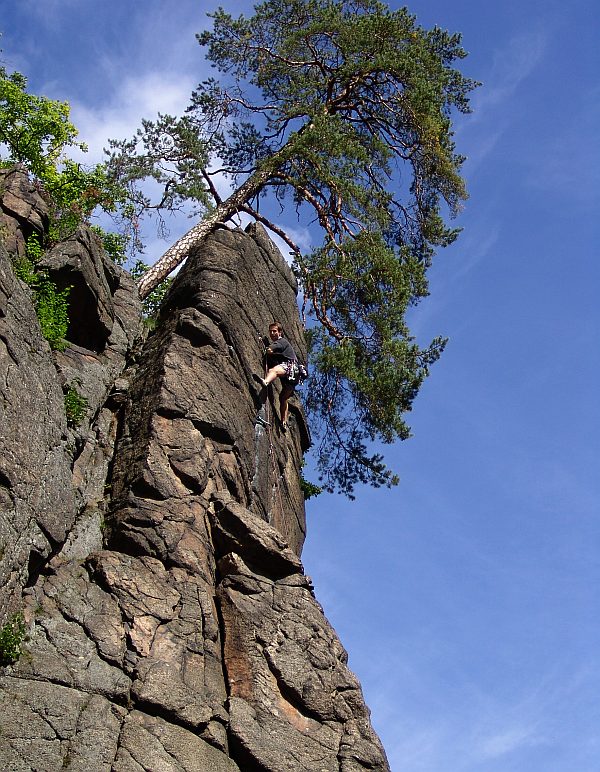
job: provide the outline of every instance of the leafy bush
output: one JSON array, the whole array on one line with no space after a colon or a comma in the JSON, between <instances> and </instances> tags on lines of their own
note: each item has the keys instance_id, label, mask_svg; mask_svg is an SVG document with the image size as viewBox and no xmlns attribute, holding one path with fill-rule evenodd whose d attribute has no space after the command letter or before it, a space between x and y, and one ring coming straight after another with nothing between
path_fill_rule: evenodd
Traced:
<instances>
[{"instance_id":1,"label":"leafy bush","mask_svg":"<svg viewBox=\"0 0 600 772\"><path fill-rule=\"evenodd\" d=\"M87 168L63 155L66 148L75 148L86 153L87 145L77 140L78 131L70 120L70 106L66 103L27 93L27 79L19 72L8 73L0 66L0 157L0 165L5 167L18 163L23 165L41 185L39 193L46 198L50 211L50 224L48 236L51 242L57 242L71 235L82 221L88 218L98 205L108 212L114 212L120 204L125 206L125 189L108 179L104 163Z\"/></svg>"},{"instance_id":2,"label":"leafy bush","mask_svg":"<svg viewBox=\"0 0 600 772\"><path fill-rule=\"evenodd\" d=\"M106 163L87 168L67 157L64 151L70 148L87 151L85 144L77 140L78 132L70 120L69 104L27 93L27 78L18 72L9 73L0 65L0 166L23 165L38 184L39 192L47 202L50 213L50 223L43 245L54 244L69 237L81 223L86 221L98 206L124 223L129 236L107 232L97 226L93 228L100 237L106 252L116 264L123 266L127 263L126 248L129 241L138 249L141 245L135 226L135 209L124 185L108 174ZM35 267L43 252L42 242L33 236L27 247L27 257L15 259L14 266L17 275L34 289L38 314L44 335L55 349L65 348L64 338L67 330L67 307L68 289L59 292L44 272L37 271ZM144 301L144 315L149 324L153 323L168 286L166 281ZM131 271L135 279L139 277L149 268L139 259Z\"/></svg>"},{"instance_id":3,"label":"leafy bush","mask_svg":"<svg viewBox=\"0 0 600 772\"><path fill-rule=\"evenodd\" d=\"M46 271L37 269L37 265L44 251L37 235L33 234L26 242L26 257L13 259L14 274L32 288L34 295L34 305L43 336L47 339L52 349L63 351L67 345L65 338L68 330L69 321L68 310L68 299L71 286L59 291L56 285L49 277Z\"/></svg>"},{"instance_id":4,"label":"leafy bush","mask_svg":"<svg viewBox=\"0 0 600 772\"><path fill-rule=\"evenodd\" d=\"M126 251L128 239L125 235L107 231L96 225L94 225L90 228L98 235L102 242L105 251L115 264L122 266L126 265L127 259Z\"/></svg>"},{"instance_id":5,"label":"leafy bush","mask_svg":"<svg viewBox=\"0 0 600 772\"><path fill-rule=\"evenodd\" d=\"M73 234L82 221L86 221L96 207L100 206L107 211L114 211L119 193L109 182L103 167L99 165L87 170L82 165L64 157L61 161L60 169L48 170L41 180L44 187L43 191L50 207L51 218L48 235L50 242L54 243L63 240Z\"/></svg>"},{"instance_id":6,"label":"leafy bush","mask_svg":"<svg viewBox=\"0 0 600 772\"><path fill-rule=\"evenodd\" d=\"M0 665L3 666L9 665L17 661L22 652L22 645L26 638L26 627L22 612L19 612L12 615L0 630Z\"/></svg>"},{"instance_id":7,"label":"leafy bush","mask_svg":"<svg viewBox=\"0 0 600 772\"><path fill-rule=\"evenodd\" d=\"M302 470L306 464L302 460L301 466L301 470L299 479L300 487L304 497L305 501L311 498L319 495L323 492L323 488L307 480L304 476Z\"/></svg>"},{"instance_id":8,"label":"leafy bush","mask_svg":"<svg viewBox=\"0 0 600 772\"><path fill-rule=\"evenodd\" d=\"M68 425L73 428L79 426L85 416L88 406L88 402L86 398L80 394L75 386L71 383L68 387L64 395L64 399L65 411Z\"/></svg>"},{"instance_id":9,"label":"leafy bush","mask_svg":"<svg viewBox=\"0 0 600 772\"><path fill-rule=\"evenodd\" d=\"M320 494L323 492L323 488L312 483L307 480L302 476L300 478L300 487L306 501L307 500Z\"/></svg>"},{"instance_id":10,"label":"leafy bush","mask_svg":"<svg viewBox=\"0 0 600 772\"><path fill-rule=\"evenodd\" d=\"M27 240L26 245L26 251L27 259L35 266L42 258L44 251L40 239L36 234L32 234Z\"/></svg>"},{"instance_id":11,"label":"leafy bush","mask_svg":"<svg viewBox=\"0 0 600 772\"><path fill-rule=\"evenodd\" d=\"M69 324L68 307L68 297L70 293L71 287L67 287L62 290L58 290L55 284L48 278L41 278L35 290L35 306L42 333L53 350L63 351L67 347L66 336Z\"/></svg>"},{"instance_id":12,"label":"leafy bush","mask_svg":"<svg viewBox=\"0 0 600 772\"><path fill-rule=\"evenodd\" d=\"M15 273L18 278L25 282L28 286L33 287L37 283L39 276L32 262L26 257L15 257L13 260L13 268Z\"/></svg>"},{"instance_id":13,"label":"leafy bush","mask_svg":"<svg viewBox=\"0 0 600 772\"><path fill-rule=\"evenodd\" d=\"M13 266L16 276L31 287L35 287L39 281L40 275L35 266L39 261L43 253L39 238L36 234L32 234L26 242L26 255L23 257L13 257Z\"/></svg>"},{"instance_id":14,"label":"leafy bush","mask_svg":"<svg viewBox=\"0 0 600 772\"><path fill-rule=\"evenodd\" d=\"M0 131L8 156L7 162L23 163L38 179L44 179L48 173L56 168L64 148L70 146L86 149L83 144L76 141L77 131L69 119L69 107L67 103L48 99L27 93L27 79L22 74L15 72L8 74L4 68L0 66Z\"/></svg>"}]
</instances>

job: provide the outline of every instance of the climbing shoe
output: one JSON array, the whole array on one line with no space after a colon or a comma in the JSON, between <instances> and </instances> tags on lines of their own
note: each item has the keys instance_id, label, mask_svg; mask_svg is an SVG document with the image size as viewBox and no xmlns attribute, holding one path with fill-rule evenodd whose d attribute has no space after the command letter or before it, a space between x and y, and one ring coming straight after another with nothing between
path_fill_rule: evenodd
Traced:
<instances>
[{"instance_id":1,"label":"climbing shoe","mask_svg":"<svg viewBox=\"0 0 600 772\"><path fill-rule=\"evenodd\" d=\"M265 427L267 427L271 426L270 422L258 415L255 420L255 423Z\"/></svg>"},{"instance_id":2,"label":"climbing shoe","mask_svg":"<svg viewBox=\"0 0 600 772\"><path fill-rule=\"evenodd\" d=\"M263 388L266 388L268 385L264 379L260 376L256 374L253 374L253 378L259 383L261 384Z\"/></svg>"}]
</instances>

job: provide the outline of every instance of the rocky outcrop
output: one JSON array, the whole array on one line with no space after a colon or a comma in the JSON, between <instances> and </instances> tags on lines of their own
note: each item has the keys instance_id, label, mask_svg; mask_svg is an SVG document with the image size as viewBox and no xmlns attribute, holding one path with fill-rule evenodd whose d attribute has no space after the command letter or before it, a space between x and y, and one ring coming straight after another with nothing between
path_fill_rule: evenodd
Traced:
<instances>
[{"instance_id":1,"label":"rocky outcrop","mask_svg":"<svg viewBox=\"0 0 600 772\"><path fill-rule=\"evenodd\" d=\"M59 286L72 285L70 344L63 353L51 352L40 333L28 289L14 277L6 250L0 250L0 386L3 396L0 438L0 523L3 618L23 608L30 633L19 661L0 670L0 768L13 771L70 769L97 772L240 770L248 772L388 770L385 755L371 725L358 682L346 666L346 653L324 616L300 560L306 525L298 470L310 440L300 401L292 399L290 432L283 433L275 411L277 386L267 396L252 376L261 371L262 337L272 319L280 319L298 351L304 352L293 276L263 230L255 225L248 233L219 229L190 259L171 287L155 331L141 336L137 294L127 274L109 263L92 233L84 229L45 257L45 266ZM12 204L2 210L14 234L43 225L43 211ZM87 416L79 427L68 426L62 392L73 382L88 401Z\"/></svg>"},{"instance_id":2,"label":"rocky outcrop","mask_svg":"<svg viewBox=\"0 0 600 772\"><path fill-rule=\"evenodd\" d=\"M93 299L103 294L108 323L103 330L103 341L93 349L73 343L63 352L51 352L47 341L42 337L30 289L15 277L11 256L23 257L26 239L33 233L42 234L48 218L44 200L19 169L0 172L0 277L0 381L2 397L0 408L0 582L0 616L20 607L20 589L34 583L38 572L60 551L73 552L80 530L80 516L95 523L95 545L103 543L99 528L106 506L105 487L119 420L106 402L140 332L140 303L130 275L107 259L97 238L88 229L81 229L62 249L71 254L71 268L66 270L67 260L60 261L58 248L50 254L47 267L50 276L59 284L64 270L79 277L70 294L70 315L73 320L79 307L99 305ZM87 411L79 426L70 426L65 411L64 392L71 386L87 401ZM99 341L97 312L90 312L89 324L79 325L80 342ZM89 545L91 526L85 537ZM110 291L105 277L111 276Z\"/></svg>"}]
</instances>

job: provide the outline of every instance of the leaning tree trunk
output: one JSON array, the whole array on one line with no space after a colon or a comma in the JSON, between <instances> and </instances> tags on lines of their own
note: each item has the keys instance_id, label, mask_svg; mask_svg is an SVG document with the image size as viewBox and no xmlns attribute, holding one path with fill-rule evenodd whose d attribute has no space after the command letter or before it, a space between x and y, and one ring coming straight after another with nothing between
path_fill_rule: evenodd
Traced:
<instances>
[{"instance_id":1,"label":"leaning tree trunk","mask_svg":"<svg viewBox=\"0 0 600 772\"><path fill-rule=\"evenodd\" d=\"M155 288L177 267L186 259L192 249L198 245L219 223L227 221L245 204L259 192L271 175L271 169L263 169L257 171L250 177L227 199L219 204L199 223L191 229L166 251L163 255L144 275L138 283L139 295L143 299Z\"/></svg>"}]
</instances>

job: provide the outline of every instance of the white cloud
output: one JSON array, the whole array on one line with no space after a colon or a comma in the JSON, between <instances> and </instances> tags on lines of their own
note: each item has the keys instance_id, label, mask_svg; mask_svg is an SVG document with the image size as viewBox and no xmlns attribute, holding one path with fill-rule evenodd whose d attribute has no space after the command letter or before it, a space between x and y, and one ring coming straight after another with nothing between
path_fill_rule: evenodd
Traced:
<instances>
[{"instance_id":1,"label":"white cloud","mask_svg":"<svg viewBox=\"0 0 600 772\"><path fill-rule=\"evenodd\" d=\"M310 233L307 228L295 227L277 223L286 233L293 242L298 246L301 251L305 253L311 250L313 246L313 241ZM293 259L289 245L275 233L269 231L269 235L275 244L279 249L287 262L291 264Z\"/></svg>"},{"instance_id":2,"label":"white cloud","mask_svg":"<svg viewBox=\"0 0 600 772\"><path fill-rule=\"evenodd\" d=\"M71 104L71 117L74 123L79 129L81 139L89 145L89 152L86 157L87 162L99 162L103 156L102 149L107 146L109 139L126 139L132 137L143 118L153 119L159 112L179 115L185 109L192 86L191 79L179 75L150 72L142 76L126 78L108 103L97 106L88 106L76 101Z\"/></svg>"},{"instance_id":3,"label":"white cloud","mask_svg":"<svg viewBox=\"0 0 600 772\"><path fill-rule=\"evenodd\" d=\"M110 93L109 98L90 106L76 100L71 101L71 120L79 128L79 139L88 145L88 152L84 154L71 153L76 159L90 165L105 160L103 150L107 147L109 139L128 139L133 137L143 118L154 119L158 113L181 115L187 105L194 82L189 74L169 72L149 71L145 73L124 78L117 89ZM168 241L156 236L156 226L152 221L142 225L142 237L147 244L143 258L148 263L154 263L175 240L186 232L194 223L184 212L165 216L168 233ZM99 220L104 227L111 227L110 222L103 217Z\"/></svg>"}]
</instances>

